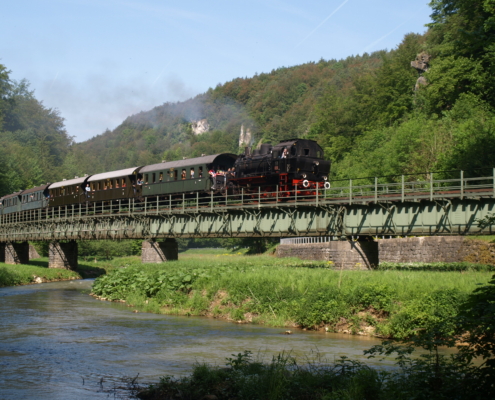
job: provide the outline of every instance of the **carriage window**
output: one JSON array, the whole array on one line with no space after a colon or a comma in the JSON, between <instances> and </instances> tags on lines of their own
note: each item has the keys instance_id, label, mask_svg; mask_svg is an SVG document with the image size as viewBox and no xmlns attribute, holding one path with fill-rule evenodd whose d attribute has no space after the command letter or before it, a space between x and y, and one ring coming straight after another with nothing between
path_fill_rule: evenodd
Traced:
<instances>
[{"instance_id":1,"label":"carriage window","mask_svg":"<svg viewBox=\"0 0 495 400\"><path fill-rule=\"evenodd\" d=\"M321 152L318 150L316 154L317 158L323 158L321 156Z\"/></svg>"},{"instance_id":2,"label":"carriage window","mask_svg":"<svg viewBox=\"0 0 495 400\"><path fill-rule=\"evenodd\" d=\"M174 172L174 180L177 181L178 176L178 172L176 169Z\"/></svg>"},{"instance_id":3,"label":"carriage window","mask_svg":"<svg viewBox=\"0 0 495 400\"><path fill-rule=\"evenodd\" d=\"M153 173L152 176L152 183L155 183L156 181L156 173Z\"/></svg>"},{"instance_id":4,"label":"carriage window","mask_svg":"<svg viewBox=\"0 0 495 400\"><path fill-rule=\"evenodd\" d=\"M279 152L278 150L274 150L272 153L272 158L278 158L279 156Z\"/></svg>"},{"instance_id":5,"label":"carriage window","mask_svg":"<svg viewBox=\"0 0 495 400\"><path fill-rule=\"evenodd\" d=\"M113 188L113 180L109 180L108 183L108 188L111 189Z\"/></svg>"},{"instance_id":6,"label":"carriage window","mask_svg":"<svg viewBox=\"0 0 495 400\"><path fill-rule=\"evenodd\" d=\"M304 150L303 148L304 154L305 156L309 156L310 154L310 150L309 148L305 148Z\"/></svg>"},{"instance_id":7,"label":"carriage window","mask_svg":"<svg viewBox=\"0 0 495 400\"><path fill-rule=\"evenodd\" d=\"M296 146L292 146L291 149L291 155L295 156L297 151Z\"/></svg>"},{"instance_id":8,"label":"carriage window","mask_svg":"<svg viewBox=\"0 0 495 400\"><path fill-rule=\"evenodd\" d=\"M159 177L159 178L160 183L163 179L163 172L160 172Z\"/></svg>"},{"instance_id":9,"label":"carriage window","mask_svg":"<svg viewBox=\"0 0 495 400\"><path fill-rule=\"evenodd\" d=\"M198 177L201 178L203 177L203 171L202 167L199 167L199 170Z\"/></svg>"},{"instance_id":10,"label":"carriage window","mask_svg":"<svg viewBox=\"0 0 495 400\"><path fill-rule=\"evenodd\" d=\"M122 178L121 182L121 186L122 188L126 187L126 185L125 178Z\"/></svg>"}]
</instances>

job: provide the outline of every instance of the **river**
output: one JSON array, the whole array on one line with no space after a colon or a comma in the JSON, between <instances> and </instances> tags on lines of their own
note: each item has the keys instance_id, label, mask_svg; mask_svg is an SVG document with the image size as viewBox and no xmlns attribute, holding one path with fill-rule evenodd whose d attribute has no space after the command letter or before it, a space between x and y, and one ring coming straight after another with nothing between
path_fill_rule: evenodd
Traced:
<instances>
[{"instance_id":1,"label":"river","mask_svg":"<svg viewBox=\"0 0 495 400\"><path fill-rule=\"evenodd\" d=\"M0 399L61 399L68 400L116 398L126 398L126 393L119 389L124 378L138 377L137 382L143 384L156 382L164 375L187 375L195 362L207 362L224 366L226 358L249 349L255 354L261 353L268 362L272 355L289 350L300 362L321 358L332 361L342 356L368 362L362 351L381 341L372 338L295 330L289 335L282 334L286 329L249 325L240 325L226 321L197 317L179 317L140 313L135 313L123 304L98 301L89 295L92 280L80 280L5 288L0 288ZM389 360L380 365L391 366L393 361Z\"/></svg>"}]
</instances>

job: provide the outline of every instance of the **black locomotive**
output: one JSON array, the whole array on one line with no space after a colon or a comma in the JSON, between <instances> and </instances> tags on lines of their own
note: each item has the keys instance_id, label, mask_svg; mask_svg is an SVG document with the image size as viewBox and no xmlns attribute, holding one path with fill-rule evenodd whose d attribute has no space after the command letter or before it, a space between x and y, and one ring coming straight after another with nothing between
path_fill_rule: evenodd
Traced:
<instances>
[{"instance_id":1,"label":"black locomotive","mask_svg":"<svg viewBox=\"0 0 495 400\"><path fill-rule=\"evenodd\" d=\"M281 142L274 146L267 144L262 144L259 149L252 150L247 147L244 154L238 157L235 163L234 177L230 179L230 186L235 189L242 188L249 191L257 191L259 187L263 188L264 194L281 192L287 195L291 192L297 191L304 195L314 195L316 189L327 189L331 187L328 178L331 162L323 159L323 150L315 141L304 139L294 139Z\"/></svg>"}]
</instances>

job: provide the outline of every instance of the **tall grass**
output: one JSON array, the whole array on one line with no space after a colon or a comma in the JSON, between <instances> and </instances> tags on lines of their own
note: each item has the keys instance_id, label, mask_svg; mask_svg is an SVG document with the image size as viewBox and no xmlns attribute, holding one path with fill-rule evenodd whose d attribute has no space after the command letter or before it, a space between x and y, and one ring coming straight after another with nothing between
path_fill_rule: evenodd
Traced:
<instances>
[{"instance_id":1,"label":"tall grass","mask_svg":"<svg viewBox=\"0 0 495 400\"><path fill-rule=\"evenodd\" d=\"M143 311L189 315L203 315L230 319L235 321L261 323L276 326L298 326L304 328L378 335L389 337L406 337L434 322L455 314L459 305L473 289L488 282L491 273L482 271L445 272L388 270L382 271L335 271L329 263L291 259L280 259L268 256L216 255L200 255L191 254L182 256L181 260L162 264L139 264L136 260L128 262L108 275L97 279L93 287L93 293L97 296L111 300L123 300Z\"/></svg>"}]
</instances>

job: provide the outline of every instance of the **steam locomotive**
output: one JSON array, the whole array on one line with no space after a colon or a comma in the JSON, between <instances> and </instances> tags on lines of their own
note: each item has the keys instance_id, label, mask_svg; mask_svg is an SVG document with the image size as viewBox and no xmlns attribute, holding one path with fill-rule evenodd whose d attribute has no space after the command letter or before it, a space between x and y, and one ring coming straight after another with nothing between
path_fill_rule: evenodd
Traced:
<instances>
[{"instance_id":1,"label":"steam locomotive","mask_svg":"<svg viewBox=\"0 0 495 400\"><path fill-rule=\"evenodd\" d=\"M246 148L244 154L240 155L225 153L161 163L86 176L44 185L11 194L0 198L0 215L6 215L12 213L49 207L66 206L96 202L131 199L142 202L145 198L172 197L178 199L217 195L235 195L240 193L268 197L276 195L283 197L295 192L299 195L312 195L318 190L328 189L330 185L328 178L331 163L323 158L323 150L315 141L304 139L293 139L281 142L273 146L269 144L262 144L259 149Z\"/></svg>"}]
</instances>

